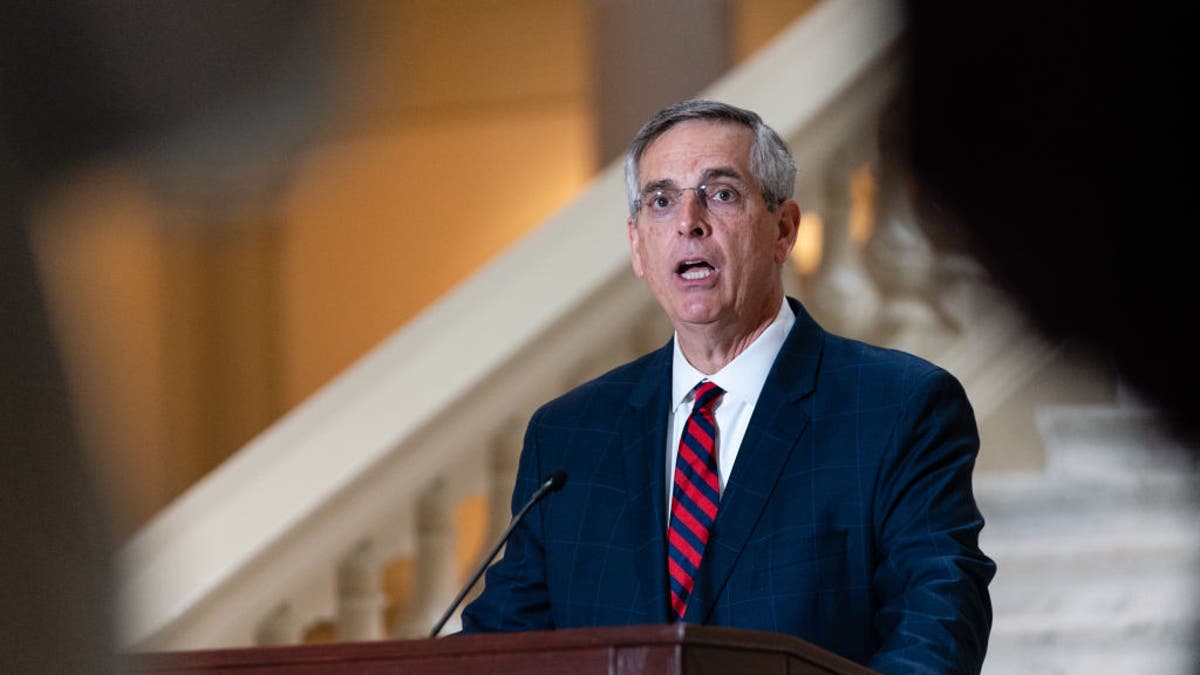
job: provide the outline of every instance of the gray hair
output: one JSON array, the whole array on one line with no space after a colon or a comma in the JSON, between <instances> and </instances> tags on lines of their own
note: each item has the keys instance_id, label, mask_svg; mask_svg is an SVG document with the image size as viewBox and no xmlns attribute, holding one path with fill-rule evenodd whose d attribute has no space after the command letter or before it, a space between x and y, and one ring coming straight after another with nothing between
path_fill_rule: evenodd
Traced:
<instances>
[{"instance_id":1,"label":"gray hair","mask_svg":"<svg viewBox=\"0 0 1200 675\"><path fill-rule=\"evenodd\" d=\"M676 124L692 120L707 120L740 124L752 130L755 137L750 149L749 168L751 175L759 184L768 207L772 212L782 203L794 195L796 169L794 161L785 143L777 133L763 122L759 115L751 111L720 102L706 99L691 99L671 105L661 110L640 129L627 152L625 163L625 178L630 217L636 220L640 204L638 164L649 144Z\"/></svg>"}]
</instances>

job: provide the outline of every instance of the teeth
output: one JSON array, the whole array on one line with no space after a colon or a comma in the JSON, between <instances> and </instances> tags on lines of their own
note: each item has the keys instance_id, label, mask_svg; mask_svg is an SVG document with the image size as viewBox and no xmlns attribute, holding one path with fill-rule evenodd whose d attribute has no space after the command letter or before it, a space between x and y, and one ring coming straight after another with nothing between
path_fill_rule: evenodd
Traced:
<instances>
[{"instance_id":1,"label":"teeth","mask_svg":"<svg viewBox=\"0 0 1200 675\"><path fill-rule=\"evenodd\" d=\"M698 267L687 270L680 275L685 279L690 280L696 280L705 278L709 276L714 272L710 267Z\"/></svg>"}]
</instances>

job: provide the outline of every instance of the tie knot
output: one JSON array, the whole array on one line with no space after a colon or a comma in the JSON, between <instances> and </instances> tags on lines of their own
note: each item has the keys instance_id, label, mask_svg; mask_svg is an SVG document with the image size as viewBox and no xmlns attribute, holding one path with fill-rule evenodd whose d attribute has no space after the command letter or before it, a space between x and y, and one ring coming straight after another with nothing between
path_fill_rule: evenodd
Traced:
<instances>
[{"instance_id":1,"label":"tie knot","mask_svg":"<svg viewBox=\"0 0 1200 675\"><path fill-rule=\"evenodd\" d=\"M706 380L697 385L695 399L695 410L706 410L711 409L718 399L726 392L711 381Z\"/></svg>"}]
</instances>

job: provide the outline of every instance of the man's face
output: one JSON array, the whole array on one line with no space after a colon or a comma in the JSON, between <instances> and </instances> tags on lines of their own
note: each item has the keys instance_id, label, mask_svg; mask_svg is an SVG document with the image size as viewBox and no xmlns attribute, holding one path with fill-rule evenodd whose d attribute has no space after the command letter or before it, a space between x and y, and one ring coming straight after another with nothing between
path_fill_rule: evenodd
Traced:
<instances>
[{"instance_id":1,"label":"man's face","mask_svg":"<svg viewBox=\"0 0 1200 675\"><path fill-rule=\"evenodd\" d=\"M749 173L749 155L754 133L743 125L694 119L677 124L654 140L646 149L639 163L638 186L644 196L650 188L687 188L724 182L741 193L736 204L715 204L720 195L709 195L707 209L691 190L685 191L670 218L653 218L644 204L636 220L629 219L628 228L634 273L646 283L678 331L705 327L750 332L776 313L783 292L778 268L788 257L796 237L799 209L791 199L772 212L767 208L760 186Z\"/></svg>"}]
</instances>

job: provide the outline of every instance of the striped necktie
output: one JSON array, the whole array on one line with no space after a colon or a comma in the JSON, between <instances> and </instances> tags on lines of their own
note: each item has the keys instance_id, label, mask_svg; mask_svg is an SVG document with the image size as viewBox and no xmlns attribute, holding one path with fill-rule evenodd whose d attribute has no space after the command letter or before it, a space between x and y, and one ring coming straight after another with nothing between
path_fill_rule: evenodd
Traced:
<instances>
[{"instance_id":1,"label":"striped necktie","mask_svg":"<svg viewBox=\"0 0 1200 675\"><path fill-rule=\"evenodd\" d=\"M706 379L697 386L694 405L682 434L674 474L674 482L668 536L669 541L668 564L672 608L679 619L683 618L716 514L720 497L716 458L717 429L713 408L725 391Z\"/></svg>"}]
</instances>

